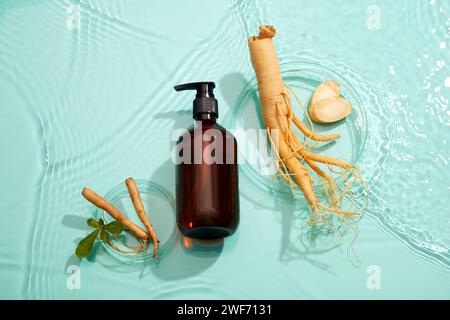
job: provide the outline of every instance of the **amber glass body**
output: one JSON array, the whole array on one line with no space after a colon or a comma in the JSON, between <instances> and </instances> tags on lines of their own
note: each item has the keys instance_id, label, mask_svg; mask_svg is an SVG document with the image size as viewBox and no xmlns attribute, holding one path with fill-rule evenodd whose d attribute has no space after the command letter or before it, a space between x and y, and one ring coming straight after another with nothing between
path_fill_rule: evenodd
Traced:
<instances>
[{"instance_id":1,"label":"amber glass body","mask_svg":"<svg viewBox=\"0 0 450 320\"><path fill-rule=\"evenodd\" d=\"M215 122L215 118L205 117L196 119L196 125L192 126L180 139L177 146L181 156L186 152L191 154L184 158L189 160L176 164L176 200L177 222L179 229L183 235L190 238L205 239L211 239L227 237L236 231L239 221L239 198L238 181L237 142L233 135ZM217 144L212 152L208 152L208 147L218 134L222 137L223 144ZM215 159L222 159L222 161L205 161L203 153L212 154ZM208 134L210 128L216 133L212 138ZM201 149L202 155L198 154ZM207 138L203 139L206 134ZM195 139L198 139L196 144Z\"/></svg>"}]
</instances>

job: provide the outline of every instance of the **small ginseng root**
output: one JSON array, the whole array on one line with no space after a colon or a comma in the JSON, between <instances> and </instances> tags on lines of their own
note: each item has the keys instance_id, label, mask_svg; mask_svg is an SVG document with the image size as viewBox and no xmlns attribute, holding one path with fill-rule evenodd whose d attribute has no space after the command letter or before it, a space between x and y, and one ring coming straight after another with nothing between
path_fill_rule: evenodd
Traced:
<instances>
[{"instance_id":1,"label":"small ginseng root","mask_svg":"<svg viewBox=\"0 0 450 320\"><path fill-rule=\"evenodd\" d=\"M311 121L294 90L283 82L278 59L272 39L276 33L274 26L260 26L258 36L253 36L248 39L248 43L252 64L256 74L261 108L264 123L276 157L276 163L279 174L293 189L301 189L312 211L312 216L308 223L327 225L340 235L353 226L355 221L360 218L360 212L354 208L354 196L352 192L352 186L356 181L365 186L359 169L356 165L310 151L306 142L301 140L295 131L295 127L306 137L314 141L323 142L339 139L339 134L321 135L313 130ZM291 97L295 99L303 110L311 128L305 125L294 112ZM339 97L340 89L336 82L327 83L325 96L335 98ZM322 190L318 191L314 189L313 173L317 176L321 183ZM352 207L347 210L341 208L345 198L349 198ZM324 94L321 88L313 99L322 100ZM337 220L338 225L334 226Z\"/></svg>"},{"instance_id":2,"label":"small ginseng root","mask_svg":"<svg viewBox=\"0 0 450 320\"><path fill-rule=\"evenodd\" d=\"M114 232L109 232L108 228L100 226L97 233L93 232L92 235L95 241L94 233L96 235L100 234L100 239L113 249L124 254L136 254L145 251L148 247L149 241L152 240L155 245L153 253L153 257L155 257L158 249L158 240L154 231L143 208L142 202L140 199L140 195L133 178L131 183L127 181L127 188L129 184L134 184L132 191L129 191L138 215L140 219L147 229L149 225L151 229L147 232L133 222L129 219L110 203L105 199L92 190L86 187L82 191L82 196L94 205L107 213L125 228L129 230L139 241L139 245L137 246L130 245L121 240L118 234L122 231ZM130 250L122 250L110 241L110 237L106 233L111 234L116 241ZM140 207L142 211L137 211L136 204L140 202Z\"/></svg>"},{"instance_id":3,"label":"small ginseng root","mask_svg":"<svg viewBox=\"0 0 450 320\"><path fill-rule=\"evenodd\" d=\"M352 111L352 106L346 99L341 96L339 83L333 80L326 80L316 88L310 100L308 110L310 118L317 123L332 123L343 119L349 115Z\"/></svg>"},{"instance_id":4,"label":"small ginseng root","mask_svg":"<svg viewBox=\"0 0 450 320\"><path fill-rule=\"evenodd\" d=\"M153 254L153 258L155 258L158 250L158 239L156 235L155 231L146 213L141 199L140 194L135 181L131 176L125 182L131 198L135 209L137 214L147 230L154 244Z\"/></svg>"}]
</instances>

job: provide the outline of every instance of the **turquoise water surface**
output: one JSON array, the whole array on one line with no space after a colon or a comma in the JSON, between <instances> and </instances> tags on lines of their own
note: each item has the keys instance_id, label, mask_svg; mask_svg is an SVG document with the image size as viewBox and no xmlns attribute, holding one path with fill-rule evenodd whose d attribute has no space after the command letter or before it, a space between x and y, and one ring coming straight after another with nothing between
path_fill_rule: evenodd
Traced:
<instances>
[{"instance_id":1,"label":"turquoise water surface","mask_svg":"<svg viewBox=\"0 0 450 320\"><path fill-rule=\"evenodd\" d=\"M282 1L116 1L50 1L0 0L0 166L0 298L61 299L116 299L271 298L275 299L338 298L390 299L395 298L450 298L450 147L450 2L444 0ZM216 81L220 112L219 122L232 129L260 127L255 79L247 48L247 38L257 33L259 24L274 24L278 31L275 41L284 77L306 104L313 89L324 79L337 79L355 111L347 120L332 126L318 126L316 130L342 133L342 139L322 152L358 163L370 190L368 208L359 224L358 237L351 249L332 235L313 235L306 222L308 215L301 194L291 194L270 177L259 175L254 166L243 164L240 169L241 221L237 234L216 244L192 243L173 231L174 166L170 158L174 129L191 126L191 93L174 93L173 84L205 80ZM79 195L85 184L103 195L130 176L152 182L151 186L141 182L146 193L144 199L166 245L158 263L147 259L124 259L97 245L95 255L81 261L74 255L76 243L90 231L84 221L100 213ZM128 214L132 214L132 206L113 189L107 197Z\"/></svg>"}]
</instances>

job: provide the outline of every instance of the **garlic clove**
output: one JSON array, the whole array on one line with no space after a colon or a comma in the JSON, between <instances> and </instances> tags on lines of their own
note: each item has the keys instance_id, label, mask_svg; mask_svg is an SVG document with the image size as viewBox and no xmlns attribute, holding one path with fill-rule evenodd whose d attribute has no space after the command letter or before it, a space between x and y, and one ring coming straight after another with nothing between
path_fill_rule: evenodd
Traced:
<instances>
[{"instance_id":1,"label":"garlic clove","mask_svg":"<svg viewBox=\"0 0 450 320\"><path fill-rule=\"evenodd\" d=\"M326 80L319 85L314 92L311 98L308 110L311 119L318 123L330 123L338 121L344 118L350 114L352 110L351 104L345 99L340 96L341 90L339 83L333 80Z\"/></svg>"},{"instance_id":2,"label":"garlic clove","mask_svg":"<svg viewBox=\"0 0 450 320\"><path fill-rule=\"evenodd\" d=\"M319 101L333 97L338 97L340 94L340 86L336 81L330 80L326 80L317 87L312 96L310 105L313 105Z\"/></svg>"},{"instance_id":3,"label":"garlic clove","mask_svg":"<svg viewBox=\"0 0 450 320\"><path fill-rule=\"evenodd\" d=\"M318 123L330 123L335 122L341 120L347 116L352 112L352 107L350 103L345 99L341 97L333 97L326 99L319 102L314 105L313 108L310 108L310 116L312 120Z\"/></svg>"},{"instance_id":4,"label":"garlic clove","mask_svg":"<svg viewBox=\"0 0 450 320\"><path fill-rule=\"evenodd\" d=\"M341 91L340 86L338 82L334 80L327 80L323 82L326 85L331 88L335 91L337 95L340 95Z\"/></svg>"}]
</instances>

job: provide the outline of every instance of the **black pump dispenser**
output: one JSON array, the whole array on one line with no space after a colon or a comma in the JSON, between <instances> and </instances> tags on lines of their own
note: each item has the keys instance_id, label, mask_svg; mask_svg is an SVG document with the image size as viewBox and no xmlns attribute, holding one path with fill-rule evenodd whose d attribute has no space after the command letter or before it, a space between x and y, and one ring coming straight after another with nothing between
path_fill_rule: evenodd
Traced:
<instances>
[{"instance_id":1,"label":"black pump dispenser","mask_svg":"<svg viewBox=\"0 0 450 320\"><path fill-rule=\"evenodd\" d=\"M199 120L204 114L217 120L218 116L218 103L214 96L213 91L215 87L215 82L194 82L190 83L182 84L174 86L175 91L193 90L197 91L195 100L193 102L193 119Z\"/></svg>"}]
</instances>

